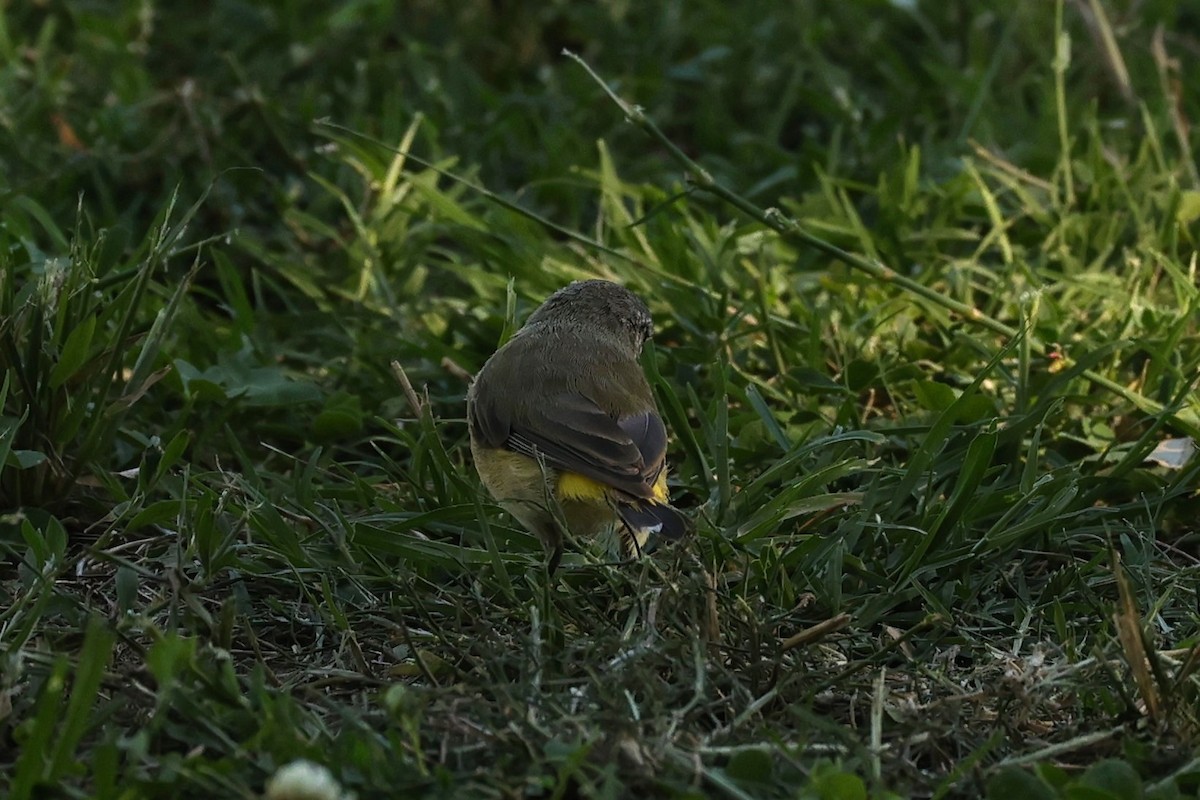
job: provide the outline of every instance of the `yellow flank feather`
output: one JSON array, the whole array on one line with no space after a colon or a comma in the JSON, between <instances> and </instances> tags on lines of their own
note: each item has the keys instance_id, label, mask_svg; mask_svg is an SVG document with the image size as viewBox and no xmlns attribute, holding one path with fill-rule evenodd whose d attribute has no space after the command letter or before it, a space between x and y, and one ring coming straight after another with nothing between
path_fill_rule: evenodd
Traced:
<instances>
[{"instance_id":1,"label":"yellow flank feather","mask_svg":"<svg viewBox=\"0 0 1200 800\"><path fill-rule=\"evenodd\" d=\"M667 471L665 467L660 471L653 488L653 502L660 504L668 504L669 498L667 483Z\"/></svg>"},{"instance_id":2,"label":"yellow flank feather","mask_svg":"<svg viewBox=\"0 0 1200 800\"><path fill-rule=\"evenodd\" d=\"M560 500L571 500L583 502L602 503L607 503L609 489L606 485L588 477L572 472L563 472L558 476L557 495Z\"/></svg>"},{"instance_id":3,"label":"yellow flank feather","mask_svg":"<svg viewBox=\"0 0 1200 800\"><path fill-rule=\"evenodd\" d=\"M612 490L604 484L593 479L574 472L561 472L558 478L557 495L560 500L571 500L583 502L606 503ZM667 478L665 468L659 475L653 487L653 503L664 504L668 503Z\"/></svg>"},{"instance_id":4,"label":"yellow flank feather","mask_svg":"<svg viewBox=\"0 0 1200 800\"><path fill-rule=\"evenodd\" d=\"M473 442L472 448L477 469L489 492L527 528L539 536L551 549L561 545L561 535L551 504L557 502L563 518L572 534L584 539L612 534L620 529L633 538L623 543L614 540L614 551L628 553L648 551L648 543L655 534L654 526L641 530L621 526L617 505L623 501L617 490L599 481L575 472L553 470L524 455L500 449L479 447ZM655 481L650 504L668 505L667 477L664 469ZM627 497L624 502L633 503Z\"/></svg>"}]
</instances>

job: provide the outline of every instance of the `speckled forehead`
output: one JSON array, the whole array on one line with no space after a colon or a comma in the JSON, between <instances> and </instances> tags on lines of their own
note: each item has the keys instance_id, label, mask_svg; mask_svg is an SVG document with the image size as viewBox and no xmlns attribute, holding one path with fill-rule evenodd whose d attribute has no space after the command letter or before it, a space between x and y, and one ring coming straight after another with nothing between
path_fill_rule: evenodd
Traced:
<instances>
[{"instance_id":1,"label":"speckled forehead","mask_svg":"<svg viewBox=\"0 0 1200 800\"><path fill-rule=\"evenodd\" d=\"M648 308L638 296L618 284L602 280L586 280L572 283L551 295L531 316L526 324L537 323L555 317L571 318L581 316L587 317L598 313L636 333L643 341L652 335L652 319Z\"/></svg>"},{"instance_id":2,"label":"speckled forehead","mask_svg":"<svg viewBox=\"0 0 1200 800\"><path fill-rule=\"evenodd\" d=\"M649 310L643 302L635 297L636 305L631 322L638 329L648 338L653 334L653 320Z\"/></svg>"}]
</instances>

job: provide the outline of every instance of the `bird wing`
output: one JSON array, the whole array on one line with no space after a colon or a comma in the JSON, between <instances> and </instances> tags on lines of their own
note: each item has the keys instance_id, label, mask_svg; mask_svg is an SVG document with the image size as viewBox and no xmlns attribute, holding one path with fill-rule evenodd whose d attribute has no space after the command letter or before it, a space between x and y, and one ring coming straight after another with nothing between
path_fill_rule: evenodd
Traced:
<instances>
[{"instance_id":1,"label":"bird wing","mask_svg":"<svg viewBox=\"0 0 1200 800\"><path fill-rule=\"evenodd\" d=\"M653 409L617 418L605 412L592 400L576 391L545 397L518 420L502 420L494 411L495 405L477 402L472 406L471 423L487 442L533 458L540 458L550 467L584 475L638 499L653 499L654 484L665 463L667 436L663 421Z\"/></svg>"}]
</instances>

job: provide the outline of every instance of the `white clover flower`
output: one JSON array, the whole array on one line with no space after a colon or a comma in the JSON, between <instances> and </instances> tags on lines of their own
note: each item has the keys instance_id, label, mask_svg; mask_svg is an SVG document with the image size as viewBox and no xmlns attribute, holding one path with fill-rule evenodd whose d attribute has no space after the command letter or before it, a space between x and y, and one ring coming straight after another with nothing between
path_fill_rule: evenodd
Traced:
<instances>
[{"instance_id":1,"label":"white clover flower","mask_svg":"<svg viewBox=\"0 0 1200 800\"><path fill-rule=\"evenodd\" d=\"M266 784L265 800L354 800L355 796L353 792L343 792L341 786L326 767L303 759L299 759L279 768Z\"/></svg>"}]
</instances>

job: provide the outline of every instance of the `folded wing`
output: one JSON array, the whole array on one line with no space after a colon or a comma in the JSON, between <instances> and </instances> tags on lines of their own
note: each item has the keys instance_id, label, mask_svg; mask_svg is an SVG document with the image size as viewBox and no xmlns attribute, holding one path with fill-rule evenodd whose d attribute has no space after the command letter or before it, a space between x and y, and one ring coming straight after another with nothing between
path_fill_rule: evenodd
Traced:
<instances>
[{"instance_id":1,"label":"folded wing","mask_svg":"<svg viewBox=\"0 0 1200 800\"><path fill-rule=\"evenodd\" d=\"M654 409L618 418L613 417L584 395L572 392L545 398L518 419L502 419L485 399L477 397L470 410L469 422L488 444L544 460L548 466L581 474L612 487L638 500L654 500L654 485L664 466L667 441L665 426Z\"/></svg>"}]
</instances>

